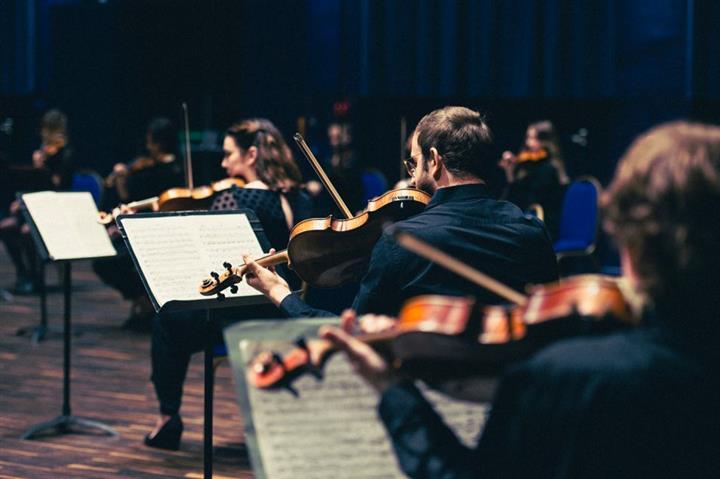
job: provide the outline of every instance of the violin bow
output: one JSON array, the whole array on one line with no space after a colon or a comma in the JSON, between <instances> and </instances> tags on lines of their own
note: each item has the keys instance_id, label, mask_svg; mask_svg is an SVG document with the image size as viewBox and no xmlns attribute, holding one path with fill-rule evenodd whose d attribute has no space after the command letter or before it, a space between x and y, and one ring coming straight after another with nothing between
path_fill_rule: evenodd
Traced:
<instances>
[{"instance_id":1,"label":"violin bow","mask_svg":"<svg viewBox=\"0 0 720 479\"><path fill-rule=\"evenodd\" d=\"M408 233L397 231L394 236L398 244L422 257L435 263L476 284L517 305L521 305L526 303L527 297L493 278L479 271Z\"/></svg>"},{"instance_id":2,"label":"violin bow","mask_svg":"<svg viewBox=\"0 0 720 479\"><path fill-rule=\"evenodd\" d=\"M294 139L301 150L317 174L326 189L340 210L348 219L353 218L353 215L342 199L320 164L306 143L303 137L300 133L295 133Z\"/></svg>"},{"instance_id":3,"label":"violin bow","mask_svg":"<svg viewBox=\"0 0 720 479\"><path fill-rule=\"evenodd\" d=\"M184 122L185 144L185 164L186 182L187 186L191 191L193 188L193 173L192 168L191 147L190 140L189 127L188 108L186 102L182 102L182 106L184 113Z\"/></svg>"}]
</instances>

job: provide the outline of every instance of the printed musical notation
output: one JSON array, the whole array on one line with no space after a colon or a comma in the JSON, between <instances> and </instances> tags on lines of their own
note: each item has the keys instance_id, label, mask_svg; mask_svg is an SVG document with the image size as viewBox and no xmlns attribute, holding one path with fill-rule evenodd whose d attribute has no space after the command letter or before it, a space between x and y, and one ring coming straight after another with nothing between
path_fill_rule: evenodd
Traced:
<instances>
[{"instance_id":1,"label":"printed musical notation","mask_svg":"<svg viewBox=\"0 0 720 479\"><path fill-rule=\"evenodd\" d=\"M212 300L199 294L197 288L200 281L209 275L211 270L219 270L225 261L235 265L242 264L242 253L257 257L265 255L245 214L224 214L219 215L142 216L122 218L122 224L140 268L157 303L161 307L169 301ZM240 282L238 292L233 294L228 291L228 296L258 296L258 292L244 283Z\"/></svg>"},{"instance_id":2,"label":"printed musical notation","mask_svg":"<svg viewBox=\"0 0 720 479\"><path fill-rule=\"evenodd\" d=\"M63 192L45 191L41 192L23 194L22 199L39 233L51 259L56 261L61 260L81 259L114 256L116 252L103 226L97 223L98 212L93 199L89 192Z\"/></svg>"},{"instance_id":3,"label":"printed musical notation","mask_svg":"<svg viewBox=\"0 0 720 479\"><path fill-rule=\"evenodd\" d=\"M325 479L342 477L348 479L403 478L387 435L377 416L377 394L355 374L344 355L335 353L324 365L322 380L308 373L292 383L293 392L287 389L261 390L247 385L251 413L252 427L257 438L265 476L272 479L298 478ZM483 425L487 408L485 404L455 401L439 393L425 391L426 395L462 441L469 445L474 444ZM249 359L259 352L267 349L267 342L260 342L240 341L242 356Z\"/></svg>"}]
</instances>

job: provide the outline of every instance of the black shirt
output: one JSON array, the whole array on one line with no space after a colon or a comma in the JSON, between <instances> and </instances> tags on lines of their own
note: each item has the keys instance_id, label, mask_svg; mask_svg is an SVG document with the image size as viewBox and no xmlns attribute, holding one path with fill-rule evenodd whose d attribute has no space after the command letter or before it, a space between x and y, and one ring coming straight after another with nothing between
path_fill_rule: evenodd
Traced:
<instances>
[{"instance_id":1,"label":"black shirt","mask_svg":"<svg viewBox=\"0 0 720 479\"><path fill-rule=\"evenodd\" d=\"M561 183L558 171L549 158L536 161L526 161L518 164L514 171L515 181L509 184L503 194L503 198L517 205L524 211L528 209L531 204L538 204L542 206L548 231L554 239L558 232L564 192L564 187Z\"/></svg>"},{"instance_id":2,"label":"black shirt","mask_svg":"<svg viewBox=\"0 0 720 479\"><path fill-rule=\"evenodd\" d=\"M519 208L508 202L491 199L485 186L478 184L469 184L438 189L424 212L395 224L395 228L412 234L519 291L529 283L544 283L557 279L557 268L549 237L540 221L524 214ZM368 271L363 280L352 307L360 314L370 313L396 315L405 300L421 294L435 294L461 296L474 295L480 303L487 304L502 302L497 296L422 258L400 247L387 232L378 241L372 252ZM309 307L294 294L283 299L280 308L291 317L328 316L332 314Z\"/></svg>"},{"instance_id":3,"label":"black shirt","mask_svg":"<svg viewBox=\"0 0 720 479\"><path fill-rule=\"evenodd\" d=\"M127 183L128 196L127 201L136 201L146 199L158 195L171 188L180 186L184 184L182 168L178 161L174 160L169 162L158 162L153 166L133 172L128 176Z\"/></svg>"},{"instance_id":4,"label":"black shirt","mask_svg":"<svg viewBox=\"0 0 720 479\"><path fill-rule=\"evenodd\" d=\"M533 358L509 371L501 381L488 419L477 447L471 450L460 443L414 386L407 384L392 385L382 396L379 411L392 439L401 466L410 477L444 478L479 477L506 478L548 477L559 478L595 478L720 477L720 379L716 347L699 347L661 327L648 328L598 337L567 340L546 348Z\"/></svg>"}]
</instances>

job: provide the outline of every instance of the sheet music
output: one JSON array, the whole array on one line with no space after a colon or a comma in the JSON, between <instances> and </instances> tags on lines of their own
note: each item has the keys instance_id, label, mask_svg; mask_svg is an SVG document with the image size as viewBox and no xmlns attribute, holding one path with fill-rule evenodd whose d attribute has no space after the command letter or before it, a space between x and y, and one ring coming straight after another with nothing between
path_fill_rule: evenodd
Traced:
<instances>
[{"instance_id":1,"label":"sheet music","mask_svg":"<svg viewBox=\"0 0 720 479\"><path fill-rule=\"evenodd\" d=\"M151 292L160 307L172 300L216 300L199 294L198 287L202 280L208 277L211 271L221 272L223 262L229 262L235 266L243 263L241 254L246 253L254 257L261 257L264 253L246 215L238 214L150 216L139 214L122 218L122 225ZM222 292L228 297L257 296L261 294L242 281L238 286L238 292L233 294L228 290Z\"/></svg>"},{"instance_id":2,"label":"sheet music","mask_svg":"<svg viewBox=\"0 0 720 479\"><path fill-rule=\"evenodd\" d=\"M297 478L318 479L345 478L349 479L394 478L405 477L398 467L392 447L384 428L377 416L377 393L355 374L344 355L335 353L325 364L323 381L306 374L292 384L297 396L287 390L261 390L246 384L250 404L252 427L257 438L265 476L271 479ZM474 445L485 419L486 405L474 403L454 401L438 393L430 393L426 395L466 445ZM238 345L246 363L260 351L268 349L268 342L241 340Z\"/></svg>"},{"instance_id":3,"label":"sheet music","mask_svg":"<svg viewBox=\"0 0 720 479\"><path fill-rule=\"evenodd\" d=\"M97 222L98 212L91 194L87 192L60 192L46 191L33 193L23 194L22 199L48 251L49 257L53 260L79 259L114 256L116 252L104 227Z\"/></svg>"}]
</instances>

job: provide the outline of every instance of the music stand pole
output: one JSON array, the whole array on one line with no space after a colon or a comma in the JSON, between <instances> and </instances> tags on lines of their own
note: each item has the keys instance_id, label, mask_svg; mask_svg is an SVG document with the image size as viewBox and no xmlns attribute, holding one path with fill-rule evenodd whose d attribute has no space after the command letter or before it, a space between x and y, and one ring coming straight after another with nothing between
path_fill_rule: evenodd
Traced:
<instances>
[{"instance_id":1,"label":"music stand pole","mask_svg":"<svg viewBox=\"0 0 720 479\"><path fill-rule=\"evenodd\" d=\"M37 343L43 340L48 330L47 305L47 290L45 274L45 263L41 261L38 269L40 304L41 314L40 323L33 332L31 339L33 343Z\"/></svg>"},{"instance_id":2,"label":"music stand pole","mask_svg":"<svg viewBox=\"0 0 720 479\"><path fill-rule=\"evenodd\" d=\"M204 358L204 414L203 437L203 457L204 479L211 479L213 466L213 404L214 382L213 360L214 348L214 341L213 329L211 319L211 309L206 309L206 332Z\"/></svg>"},{"instance_id":3,"label":"music stand pole","mask_svg":"<svg viewBox=\"0 0 720 479\"><path fill-rule=\"evenodd\" d=\"M64 349L63 380L63 395L62 414L51 420L32 426L21 435L21 439L34 439L46 431L53 431L58 434L63 434L81 431L73 431L71 427L76 426L83 429L97 429L111 436L119 435L113 428L100 422L77 417L71 415L70 396L71 337L71 262L66 260L63 264L64 276L63 282L64 294L64 313L63 336Z\"/></svg>"}]
</instances>

